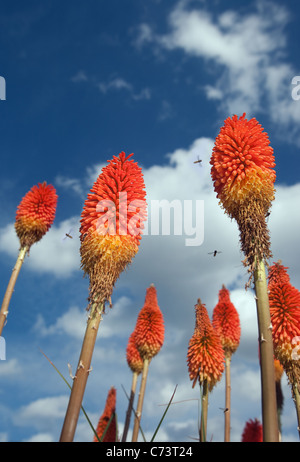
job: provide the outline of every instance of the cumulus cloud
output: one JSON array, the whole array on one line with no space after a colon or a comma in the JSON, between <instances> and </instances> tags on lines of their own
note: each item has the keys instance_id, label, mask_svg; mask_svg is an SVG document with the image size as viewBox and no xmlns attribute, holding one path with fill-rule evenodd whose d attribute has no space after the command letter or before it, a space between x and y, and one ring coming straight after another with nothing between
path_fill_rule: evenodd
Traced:
<instances>
[{"instance_id":1,"label":"cumulus cloud","mask_svg":"<svg viewBox=\"0 0 300 462\"><path fill-rule=\"evenodd\" d=\"M209 70L209 83L202 87L208 99L217 101L222 114L241 113L246 112L249 117L261 112L269 116L272 122L276 123L279 130L278 135L283 135L289 130L289 140L299 144L298 126L300 118L300 106L291 96L293 87L291 83L296 71L287 60L287 44L285 29L291 17L284 5L266 1L255 2L254 12L248 13L228 10L218 15L212 14L208 8L191 8L188 1L179 1L168 16L168 33L159 33L145 23L139 25L136 43L139 48L149 44L169 52L180 49L191 58L200 60Z\"/></svg>"}]
</instances>

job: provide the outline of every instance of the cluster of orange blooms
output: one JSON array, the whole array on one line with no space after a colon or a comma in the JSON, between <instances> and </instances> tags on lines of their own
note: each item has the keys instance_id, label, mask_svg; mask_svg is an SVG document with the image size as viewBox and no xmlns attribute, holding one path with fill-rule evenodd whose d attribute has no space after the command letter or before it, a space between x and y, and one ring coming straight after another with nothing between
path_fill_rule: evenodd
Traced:
<instances>
[{"instance_id":1,"label":"cluster of orange blooms","mask_svg":"<svg viewBox=\"0 0 300 462\"><path fill-rule=\"evenodd\" d=\"M80 238L81 265L90 282L89 293L89 303L105 303L110 300L116 280L138 252L144 222L147 218L146 193L141 167L122 151L118 157L114 156L96 180L85 202L81 217ZM273 150L270 146L268 136L255 119L246 120L245 114L239 118L235 116L227 119L216 140L211 159L211 172L214 188L221 205L229 216L237 221L240 231L241 245L245 255L245 263L252 273L256 259L268 260L271 256L269 236L265 221L275 193L274 184L276 176ZM219 299L210 321L205 304L199 299L195 307L196 317L195 328L188 347L187 359L189 376L193 384L207 382L210 392L223 375L225 355L233 355L239 344L241 331L238 313L230 300L229 291L223 286L219 293ZM300 370L299 361L292 361L292 352L300 345L293 343L295 338L300 339L300 292L291 284L285 267L279 262L269 268L269 297L275 357L279 360L288 375L290 382L300 384ZM161 349L164 339L164 325L163 316L157 303L156 288L152 285L146 291L145 303L138 316L136 326L129 339L127 350L127 362L132 371L138 374L142 372L145 359L151 360ZM32 188L21 201L16 214L15 228L21 247L27 250L48 231L54 219L57 201L56 189L44 182ZM116 441L116 391L113 387L109 392L105 409L97 426L98 441L102 436L104 441ZM242 441L262 441L261 424L256 420L247 422ZM111 421L107 431L107 421Z\"/></svg>"}]
</instances>

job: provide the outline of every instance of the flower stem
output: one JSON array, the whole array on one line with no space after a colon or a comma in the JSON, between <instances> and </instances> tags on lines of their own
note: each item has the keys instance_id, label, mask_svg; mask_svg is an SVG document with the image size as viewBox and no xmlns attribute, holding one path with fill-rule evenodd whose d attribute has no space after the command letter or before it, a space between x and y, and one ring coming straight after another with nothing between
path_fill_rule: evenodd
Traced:
<instances>
[{"instance_id":1,"label":"flower stem","mask_svg":"<svg viewBox=\"0 0 300 462\"><path fill-rule=\"evenodd\" d=\"M25 246L20 249L17 260L12 272L6 291L4 297L0 313L0 334L1 336L7 317L8 313L8 309L14 288L21 268L25 257L28 250L28 246Z\"/></svg>"},{"instance_id":2,"label":"flower stem","mask_svg":"<svg viewBox=\"0 0 300 462\"><path fill-rule=\"evenodd\" d=\"M256 259L254 273L254 280L256 296L256 300L258 323L260 357L261 379L262 405L263 441L266 442L279 442L279 437L278 422L276 396L274 364L273 343L267 284L264 262Z\"/></svg>"},{"instance_id":3,"label":"flower stem","mask_svg":"<svg viewBox=\"0 0 300 462\"><path fill-rule=\"evenodd\" d=\"M143 368L141 382L140 389L137 406L132 437L132 442L136 442L138 437L139 430L142 412L144 398L146 386L147 377L149 368L149 362L150 362L148 358L145 358Z\"/></svg>"},{"instance_id":4,"label":"flower stem","mask_svg":"<svg viewBox=\"0 0 300 462\"><path fill-rule=\"evenodd\" d=\"M293 396L295 404L296 409L298 426L297 428L299 433L299 438L300 436L300 395L298 385L296 381L294 381L293 385L292 383Z\"/></svg>"},{"instance_id":5,"label":"flower stem","mask_svg":"<svg viewBox=\"0 0 300 462\"><path fill-rule=\"evenodd\" d=\"M230 442L230 425L231 393L231 376L230 372L231 358L231 354L227 352L226 351L225 358L225 408L224 412L225 420L224 441L226 442Z\"/></svg>"},{"instance_id":6,"label":"flower stem","mask_svg":"<svg viewBox=\"0 0 300 462\"><path fill-rule=\"evenodd\" d=\"M209 396L208 389L208 385L207 380L204 380L202 387L203 388L202 392L201 401L201 415L200 436L200 442L206 442L207 421L208 409L208 394Z\"/></svg>"},{"instance_id":7,"label":"flower stem","mask_svg":"<svg viewBox=\"0 0 300 462\"><path fill-rule=\"evenodd\" d=\"M137 381L138 377L138 373L133 371L132 378L131 392L130 396L127 410L126 417L123 434L122 438L122 442L126 442L128 430L130 425L131 416L132 412L134 399L136 390Z\"/></svg>"},{"instance_id":8,"label":"flower stem","mask_svg":"<svg viewBox=\"0 0 300 462\"><path fill-rule=\"evenodd\" d=\"M74 437L78 420L87 381L90 370L91 362L98 331L101 319L101 315L105 304L98 304L96 301L91 308L89 317L87 323L85 335L83 342L75 377L74 378L68 405L60 438L60 442L72 442Z\"/></svg>"}]
</instances>

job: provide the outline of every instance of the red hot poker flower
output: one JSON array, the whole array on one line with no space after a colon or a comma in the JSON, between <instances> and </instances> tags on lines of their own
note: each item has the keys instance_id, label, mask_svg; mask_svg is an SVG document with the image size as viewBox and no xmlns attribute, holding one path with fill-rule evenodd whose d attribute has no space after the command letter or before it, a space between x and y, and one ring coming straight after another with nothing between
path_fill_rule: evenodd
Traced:
<instances>
[{"instance_id":1,"label":"red hot poker flower","mask_svg":"<svg viewBox=\"0 0 300 462\"><path fill-rule=\"evenodd\" d=\"M212 322L214 327L219 334L221 339L222 345L225 353L233 354L239 346L241 332L239 315L235 307L231 301L228 289L223 285L221 290L219 292L219 299L218 303L215 307L213 313L213 317Z\"/></svg>"},{"instance_id":2,"label":"red hot poker flower","mask_svg":"<svg viewBox=\"0 0 300 462\"><path fill-rule=\"evenodd\" d=\"M246 257L244 264L249 267L249 272L253 271L255 258L267 261L271 256L269 235L266 223L266 217L275 193L274 184L276 177L273 150L269 144L269 138L255 118L247 120L244 113L239 119L236 115L231 118L227 118L216 139L211 159L211 175L214 183L214 187L221 204L230 217L236 219L240 232L240 238L243 251Z\"/></svg>"},{"instance_id":3,"label":"red hot poker flower","mask_svg":"<svg viewBox=\"0 0 300 462\"><path fill-rule=\"evenodd\" d=\"M274 284L275 285L282 283L288 283L290 282L290 278L287 272L288 268L283 266L281 260L277 261L279 262L274 262L272 266L269 267L268 272L268 278L269 282L268 285L269 287Z\"/></svg>"},{"instance_id":4,"label":"red hot poker flower","mask_svg":"<svg viewBox=\"0 0 300 462\"><path fill-rule=\"evenodd\" d=\"M274 161L273 150L269 144L269 138L255 118L247 120L244 113L239 119L235 114L232 118L227 118L216 140L212 157L210 162L212 166L211 173L214 183L215 190L223 206L230 215L235 216L237 208L244 203L254 199L264 204L267 209L274 198L274 189L273 185L275 181L276 175L273 169L275 165Z\"/></svg>"},{"instance_id":5,"label":"red hot poker flower","mask_svg":"<svg viewBox=\"0 0 300 462\"><path fill-rule=\"evenodd\" d=\"M216 384L221 379L224 368L224 353L219 334L216 332L211 323L205 306L199 298L196 306L195 304L196 316L196 320L194 333L189 342L187 358L190 381L193 380L193 388L195 385L198 378L201 385L207 379L209 390L210 392Z\"/></svg>"},{"instance_id":6,"label":"red hot poker flower","mask_svg":"<svg viewBox=\"0 0 300 462\"><path fill-rule=\"evenodd\" d=\"M57 196L55 188L50 184L44 182L32 187L22 199L17 209L16 216L15 227L16 233L19 239L21 248L28 247L28 251L32 245L40 240L49 229L54 221L57 203Z\"/></svg>"},{"instance_id":7,"label":"red hot poker flower","mask_svg":"<svg viewBox=\"0 0 300 462\"><path fill-rule=\"evenodd\" d=\"M262 442L263 440L263 432L262 425L258 419L254 419L254 420L251 419L246 422L243 432L242 437L242 442Z\"/></svg>"},{"instance_id":8,"label":"red hot poker flower","mask_svg":"<svg viewBox=\"0 0 300 462\"><path fill-rule=\"evenodd\" d=\"M142 359L147 359L150 361L160 350L164 341L164 322L162 313L158 305L156 289L152 284L146 291L145 303L138 316L135 329L135 335L136 345Z\"/></svg>"},{"instance_id":9,"label":"red hot poker flower","mask_svg":"<svg viewBox=\"0 0 300 462\"><path fill-rule=\"evenodd\" d=\"M143 361L137 348L136 343L135 335L135 331L133 331L129 338L126 351L126 357L128 365L132 371L133 372L137 372L135 373L139 374L142 372L143 368Z\"/></svg>"},{"instance_id":10,"label":"red hot poker flower","mask_svg":"<svg viewBox=\"0 0 300 462\"><path fill-rule=\"evenodd\" d=\"M117 442L117 435L116 414L115 416L116 408L116 389L112 386L108 393L105 408L98 422L96 432L98 436L99 440L94 435L94 442L99 442L100 439L103 442ZM103 435L105 431L105 435Z\"/></svg>"},{"instance_id":11,"label":"red hot poker flower","mask_svg":"<svg viewBox=\"0 0 300 462\"><path fill-rule=\"evenodd\" d=\"M271 282L269 286L269 298L272 327L272 332L274 347L274 352L275 356L281 363L285 370L291 365L299 365L300 360L296 361L292 354L299 348L300 342L300 292L288 282L287 282L285 277L282 282L278 281L276 284Z\"/></svg>"},{"instance_id":12,"label":"red hot poker flower","mask_svg":"<svg viewBox=\"0 0 300 462\"><path fill-rule=\"evenodd\" d=\"M109 300L115 283L121 273L132 260L138 251L143 227L147 216L145 194L145 187L141 169L135 161L129 159L133 154L126 157L125 153L121 152L118 157L114 156L100 174L85 202L81 218L81 261L84 272L90 276L90 301L97 299L99 302Z\"/></svg>"}]
</instances>

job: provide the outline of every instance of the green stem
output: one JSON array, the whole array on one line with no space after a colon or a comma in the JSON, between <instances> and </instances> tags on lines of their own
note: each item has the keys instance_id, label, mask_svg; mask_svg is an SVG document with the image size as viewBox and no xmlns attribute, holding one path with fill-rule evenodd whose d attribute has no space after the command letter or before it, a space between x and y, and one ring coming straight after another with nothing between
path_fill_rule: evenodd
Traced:
<instances>
[{"instance_id":1,"label":"green stem","mask_svg":"<svg viewBox=\"0 0 300 462\"><path fill-rule=\"evenodd\" d=\"M256 300L258 323L260 358L261 377L262 407L263 439L264 442L279 442L279 436L277 410L275 382L274 361L273 346L272 331L269 304L267 283L264 262L256 260L254 272L254 280L256 296Z\"/></svg>"},{"instance_id":2,"label":"green stem","mask_svg":"<svg viewBox=\"0 0 300 462\"><path fill-rule=\"evenodd\" d=\"M204 380L202 387L201 406L201 415L200 436L200 442L206 442L207 423L208 407L208 396L209 394L208 389L208 385L207 380Z\"/></svg>"},{"instance_id":3,"label":"green stem","mask_svg":"<svg viewBox=\"0 0 300 462\"><path fill-rule=\"evenodd\" d=\"M226 442L230 442L230 420L231 398L231 378L230 376L231 354L227 352L225 354L225 408L224 412L225 420L224 441Z\"/></svg>"},{"instance_id":4,"label":"green stem","mask_svg":"<svg viewBox=\"0 0 300 462\"><path fill-rule=\"evenodd\" d=\"M128 430L130 425L131 416L132 412L134 399L135 395L137 382L138 376L139 375L137 372L133 372L132 377L131 393L130 396L127 410L126 417L123 434L122 437L122 442L126 442Z\"/></svg>"},{"instance_id":5,"label":"green stem","mask_svg":"<svg viewBox=\"0 0 300 462\"><path fill-rule=\"evenodd\" d=\"M75 377L74 378L68 405L60 437L60 442L72 442L74 437L78 420L83 398L88 377L90 370L91 362L98 330L101 320L101 315L105 304L99 304L95 302L91 308L83 341Z\"/></svg>"},{"instance_id":6,"label":"green stem","mask_svg":"<svg viewBox=\"0 0 300 462\"><path fill-rule=\"evenodd\" d=\"M297 427L299 435L300 438L300 395L297 383L295 381L292 385L293 393L294 396L293 396L295 404L297 417L298 427Z\"/></svg>"},{"instance_id":7,"label":"green stem","mask_svg":"<svg viewBox=\"0 0 300 462\"><path fill-rule=\"evenodd\" d=\"M0 315L0 335L2 334L3 328L6 322L7 318L9 305L16 282L25 257L28 250L28 246L25 246L20 249L16 263L14 267L7 287L2 304Z\"/></svg>"},{"instance_id":8,"label":"green stem","mask_svg":"<svg viewBox=\"0 0 300 462\"><path fill-rule=\"evenodd\" d=\"M142 412L144 398L147 378L149 366L149 359L145 358L143 368L141 381L140 390L139 394L137 407L136 412L132 437L132 442L136 442L138 437L139 430Z\"/></svg>"}]
</instances>

